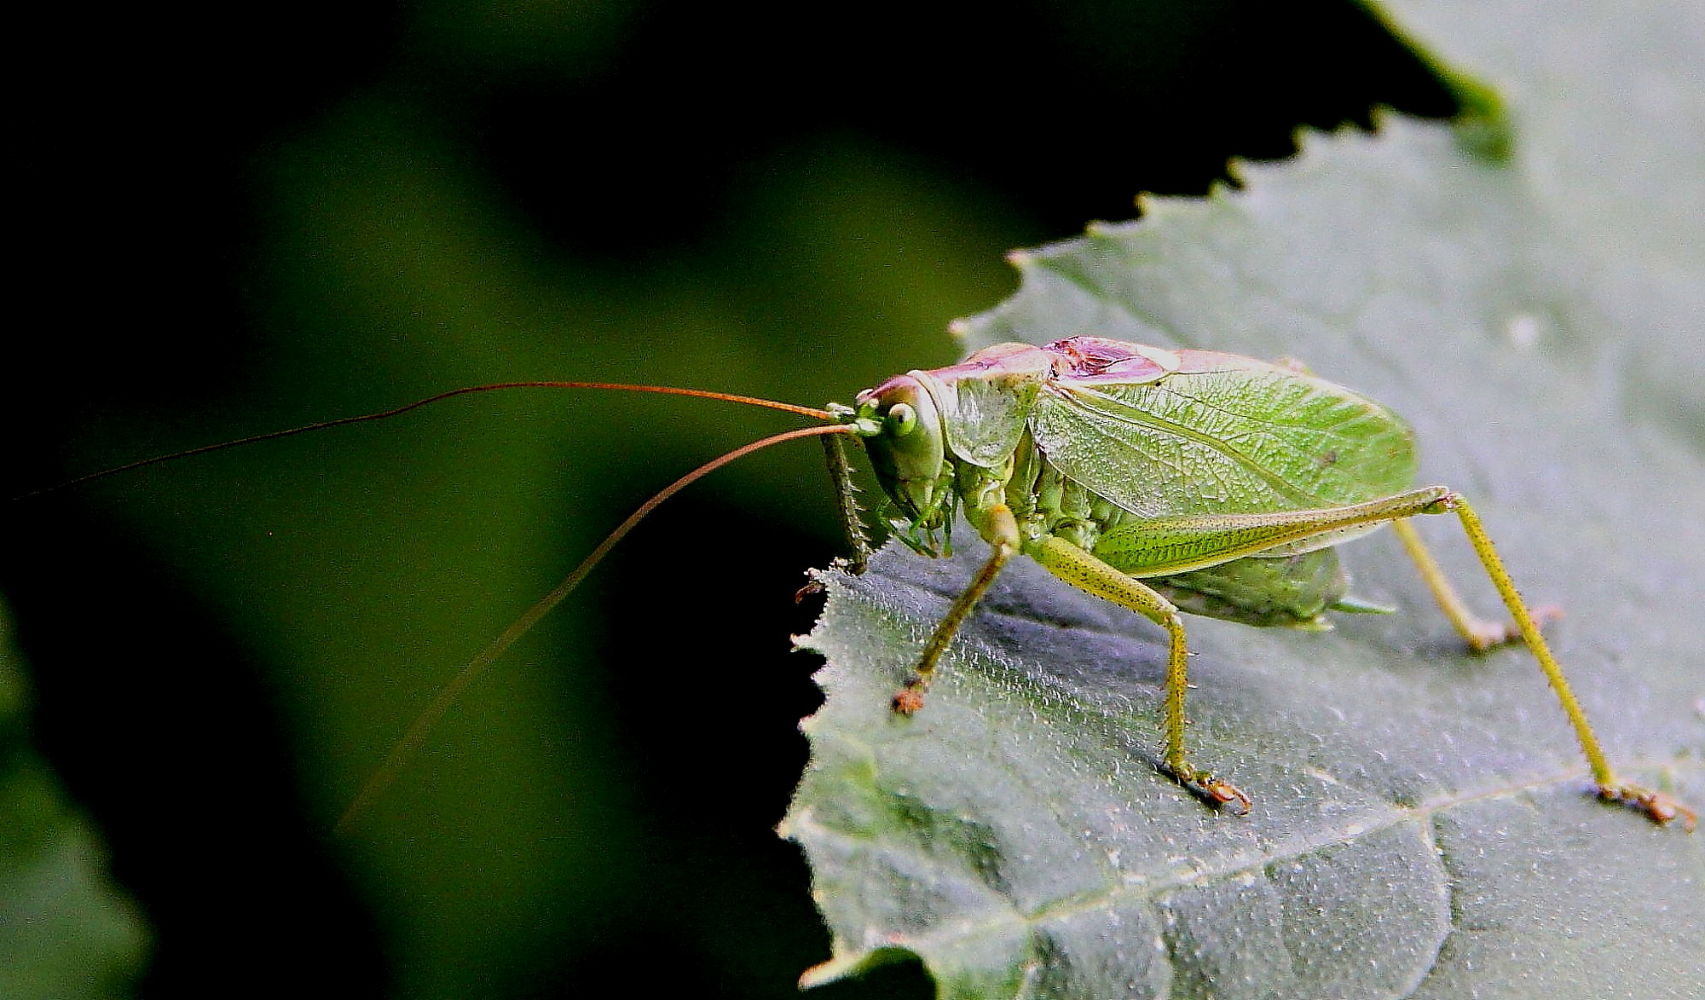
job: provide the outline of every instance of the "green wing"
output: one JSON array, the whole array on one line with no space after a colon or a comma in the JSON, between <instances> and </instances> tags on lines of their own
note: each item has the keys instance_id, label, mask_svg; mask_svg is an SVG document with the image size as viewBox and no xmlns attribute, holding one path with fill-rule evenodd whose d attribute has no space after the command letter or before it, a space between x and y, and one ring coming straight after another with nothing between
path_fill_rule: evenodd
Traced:
<instances>
[{"instance_id":1,"label":"green wing","mask_svg":"<svg viewBox=\"0 0 1705 1000\"><path fill-rule=\"evenodd\" d=\"M1280 366L1218 352L1184 351L1179 370L1139 385L1094 378L1049 380L1029 417L1036 445L1061 472L1121 508L1143 517L1214 512L1266 512L1325 508L1398 494L1414 485L1416 461L1412 431L1391 410L1341 386Z\"/></svg>"}]
</instances>

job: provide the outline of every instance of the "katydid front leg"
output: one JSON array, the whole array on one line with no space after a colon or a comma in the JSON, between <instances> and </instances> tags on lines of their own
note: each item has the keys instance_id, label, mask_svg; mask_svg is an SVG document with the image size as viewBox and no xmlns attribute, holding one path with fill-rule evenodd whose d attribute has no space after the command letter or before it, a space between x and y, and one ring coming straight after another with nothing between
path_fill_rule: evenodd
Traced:
<instances>
[{"instance_id":1,"label":"katydid front leg","mask_svg":"<svg viewBox=\"0 0 1705 1000\"><path fill-rule=\"evenodd\" d=\"M834 565L856 575L864 574L873 552L857 498L858 489L854 482L843 435L825 435L822 441L837 503L837 508L849 546L850 555L836 560ZM823 592L824 584L813 575L794 595L795 604L809 596Z\"/></svg>"},{"instance_id":2,"label":"katydid front leg","mask_svg":"<svg viewBox=\"0 0 1705 1000\"><path fill-rule=\"evenodd\" d=\"M845 564L848 571L856 575L863 573L873 552L865 527L857 497L858 489L854 483L843 435L829 435L821 438L835 491L838 509L851 553Z\"/></svg>"}]
</instances>

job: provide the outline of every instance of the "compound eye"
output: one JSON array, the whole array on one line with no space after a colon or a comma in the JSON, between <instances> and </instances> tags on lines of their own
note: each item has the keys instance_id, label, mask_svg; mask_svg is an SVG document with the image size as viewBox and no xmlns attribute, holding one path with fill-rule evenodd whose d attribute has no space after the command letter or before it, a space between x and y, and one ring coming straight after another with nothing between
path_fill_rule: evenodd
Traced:
<instances>
[{"instance_id":1,"label":"compound eye","mask_svg":"<svg viewBox=\"0 0 1705 1000\"><path fill-rule=\"evenodd\" d=\"M918 419L916 411L911 405L904 403L896 403L889 410L885 418L886 425L890 433L895 437L903 437L915 431L918 425Z\"/></svg>"}]
</instances>

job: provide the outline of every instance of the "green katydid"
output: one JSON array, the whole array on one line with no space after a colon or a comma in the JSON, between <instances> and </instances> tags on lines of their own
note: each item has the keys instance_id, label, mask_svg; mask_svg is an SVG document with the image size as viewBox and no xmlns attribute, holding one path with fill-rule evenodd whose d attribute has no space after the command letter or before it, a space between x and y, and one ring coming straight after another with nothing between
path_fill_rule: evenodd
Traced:
<instances>
[{"instance_id":1,"label":"green katydid","mask_svg":"<svg viewBox=\"0 0 1705 1000\"><path fill-rule=\"evenodd\" d=\"M1414 488L1417 465L1412 431L1395 413L1366 397L1287 365L1205 350L1175 351L1092 337L1077 337L1038 347L1016 343L988 347L956 366L895 376L835 412L863 438L879 480L901 516L894 523L902 539L929 555L959 510L994 551L939 624L893 704L899 714L918 712L944 650L1008 560L1022 552L1074 587L1134 611L1168 630L1164 770L1209 801L1249 809L1246 793L1188 759L1185 737L1188 650L1181 610L1254 625L1322 628L1325 610L1375 610L1350 598L1332 546L1391 523L1456 630L1476 650L1514 639L1525 640L1556 693L1589 765L1598 796L1637 808L1660 824L1679 818L1692 830L1697 815L1662 793L1625 783L1616 776L1558 664L1469 502L1444 486ZM1465 608L1406 518L1454 512L1513 618L1512 627L1479 621Z\"/></svg>"},{"instance_id":2,"label":"green katydid","mask_svg":"<svg viewBox=\"0 0 1705 1000\"><path fill-rule=\"evenodd\" d=\"M1633 807L1660 824L1679 819L1693 830L1697 814L1661 792L1626 783L1615 774L1547 643L1468 501L1444 486L1415 487L1416 455L1411 429L1387 407L1293 366L1207 350L1172 350L1083 335L1042 346L1003 344L983 349L958 365L896 376L858 395L853 406L809 407L692 389L579 382L510 383L453 390L396 409L265 434L98 472L75 483L168 459L403 413L453 396L510 388L593 388L699 396L779 409L823 420L825 425L776 434L722 455L677 480L631 514L558 585L466 665L417 718L352 803L339 825L350 821L392 780L461 691L572 589L654 507L717 467L772 444L814 435L824 439L857 571L869 553L841 441L848 435L861 440L892 510L890 522L900 540L927 557L942 554L960 513L993 551L939 623L891 703L902 717L921 711L943 654L1008 561L1023 553L1075 588L1136 612L1165 629L1169 639L1162 770L1211 804L1248 812L1248 794L1190 759L1186 747L1187 637L1181 611L1252 625L1321 629L1326 611L1386 611L1350 598L1334 546L1391 523L1456 631L1476 650L1511 640L1525 641L1559 699L1602 799ZM1480 621L1464 607L1406 519L1454 512L1514 622L1509 626Z\"/></svg>"}]
</instances>

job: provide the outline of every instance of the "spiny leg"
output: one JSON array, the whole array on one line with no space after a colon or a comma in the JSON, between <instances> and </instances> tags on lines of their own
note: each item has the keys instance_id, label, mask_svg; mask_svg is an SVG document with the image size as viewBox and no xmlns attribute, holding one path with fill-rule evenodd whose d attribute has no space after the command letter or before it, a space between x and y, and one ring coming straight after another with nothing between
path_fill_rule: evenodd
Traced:
<instances>
[{"instance_id":1,"label":"spiny leg","mask_svg":"<svg viewBox=\"0 0 1705 1000\"><path fill-rule=\"evenodd\" d=\"M838 510L848 541L850 552L848 557L836 559L834 565L856 575L864 573L873 552L857 498L858 489L853 480L842 435L825 435L822 441L835 492ZM824 590L824 584L813 575L795 594L795 604Z\"/></svg>"},{"instance_id":2,"label":"spiny leg","mask_svg":"<svg viewBox=\"0 0 1705 1000\"><path fill-rule=\"evenodd\" d=\"M906 684L892 699L893 710L898 714L911 715L923 707L924 696L933 678L937 663L959 629L991 586L1006 563L1019 551L1020 537L1015 518L1006 504L997 504L988 509L985 534L992 547L991 555L967 589L959 596L938 625Z\"/></svg>"},{"instance_id":3,"label":"spiny leg","mask_svg":"<svg viewBox=\"0 0 1705 1000\"><path fill-rule=\"evenodd\" d=\"M1185 629L1177 607L1156 591L1064 539L1049 535L1025 548L1027 553L1062 580L1086 592L1136 612L1167 629L1170 640L1166 689L1164 769L1176 780L1216 805L1234 804L1241 815L1248 813L1252 800L1237 787L1189 764L1185 750L1185 695L1188 688L1188 653Z\"/></svg>"},{"instance_id":4,"label":"spiny leg","mask_svg":"<svg viewBox=\"0 0 1705 1000\"><path fill-rule=\"evenodd\" d=\"M1456 631L1474 651L1484 651L1499 645L1521 640L1522 634L1518 621L1496 622L1478 617L1460 598L1444 572L1423 542L1414 526L1407 521L1399 520L1392 523L1393 529L1441 609ZM1534 622L1542 627L1562 616L1561 609L1548 605L1533 609Z\"/></svg>"},{"instance_id":5,"label":"spiny leg","mask_svg":"<svg viewBox=\"0 0 1705 1000\"><path fill-rule=\"evenodd\" d=\"M1443 507L1456 513L1471 544L1513 618L1522 638L1529 647L1571 722L1601 798L1637 809L1657 823L1664 824L1679 818L1690 832L1696 826L1697 814L1670 796L1621 781L1614 773L1577 699L1471 505L1457 493L1445 496Z\"/></svg>"},{"instance_id":6,"label":"spiny leg","mask_svg":"<svg viewBox=\"0 0 1705 1000\"><path fill-rule=\"evenodd\" d=\"M873 550L862 519L857 497L858 490L853 481L850 465L846 456L844 437L840 435L827 435L821 438L834 486L839 510L851 552L845 567L854 574L863 574Z\"/></svg>"}]
</instances>

